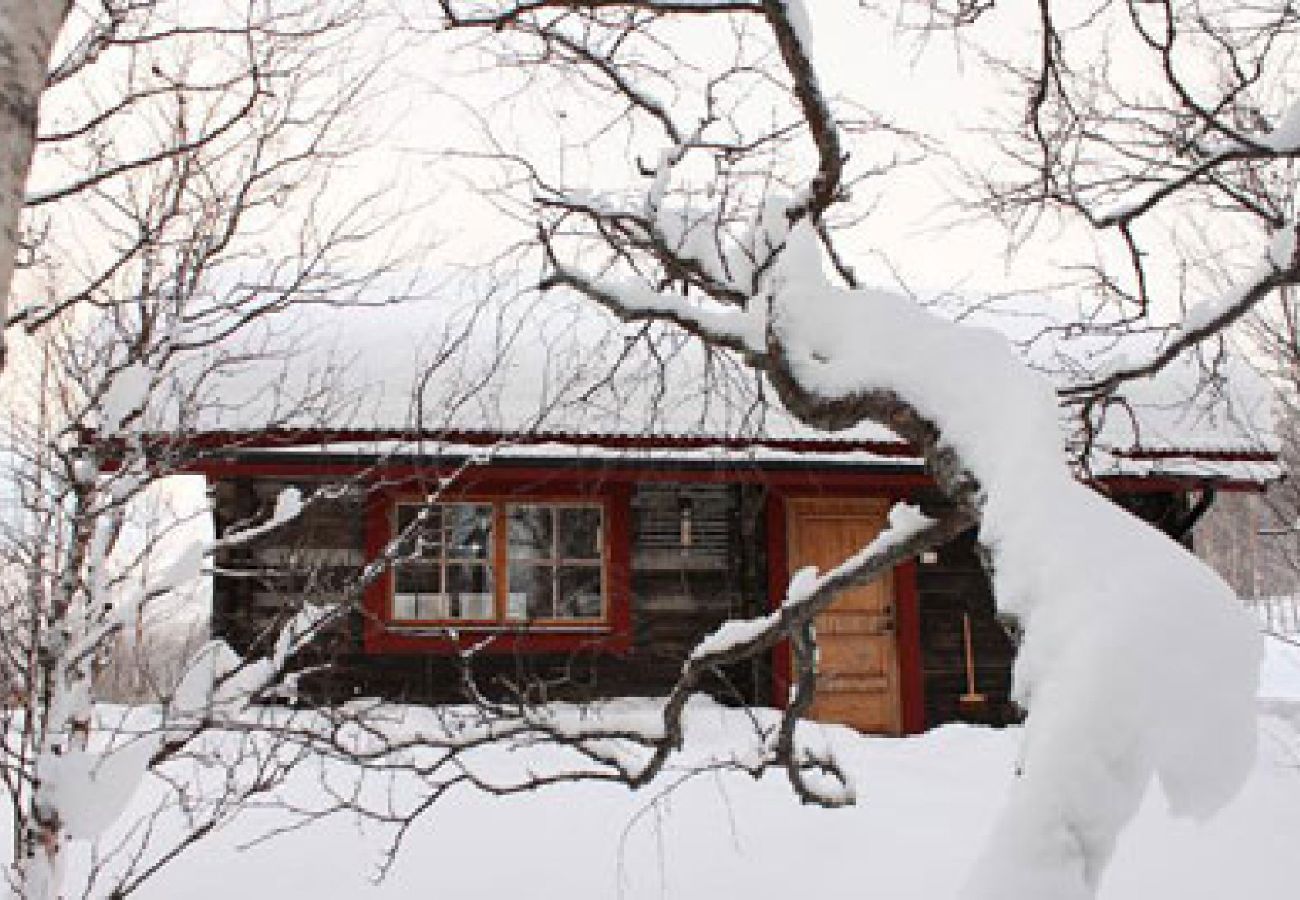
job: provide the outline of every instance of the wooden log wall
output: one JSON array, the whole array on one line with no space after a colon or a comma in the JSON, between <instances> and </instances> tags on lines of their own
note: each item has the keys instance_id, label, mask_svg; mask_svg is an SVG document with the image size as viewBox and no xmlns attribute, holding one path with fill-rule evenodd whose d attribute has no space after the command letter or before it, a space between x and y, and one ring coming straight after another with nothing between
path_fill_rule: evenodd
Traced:
<instances>
[{"instance_id":1,"label":"wooden log wall","mask_svg":"<svg viewBox=\"0 0 1300 900\"><path fill-rule=\"evenodd\" d=\"M729 617L760 615L767 607L765 493L761 486L657 483L639 485L632 496L632 646L618 655L603 651L597 642L567 654L522 654L479 657L474 674L479 684L497 695L523 694L530 699L660 695L670 687L694 643ZM266 652L277 627L306 598L314 602L340 602L354 584L364 560L364 495L358 490L315 499L292 524L221 552L216 559L212 630L243 654ZM972 531L917 563L917 571L926 726L964 720L1000 724L1018 721L1020 714L1009 698L1014 642L996 616L988 581L977 555ZM461 701L463 680L455 657L440 654L362 655L359 612L344 618L301 664L333 663L332 673L303 679L306 691L331 699L362 693L425 701ZM265 521L286 483L272 480L219 481L212 486L218 530ZM761 660L729 670L707 688L723 702L772 703L770 661ZM1183 496L1144 494L1112 498L1137 514L1171 530L1186 519L1188 504ZM986 698L982 704L962 703L968 691L964 626L970 620L976 691ZM916 500L933 515L940 501L933 495ZM296 484L308 497L318 485Z\"/></svg>"},{"instance_id":2,"label":"wooden log wall","mask_svg":"<svg viewBox=\"0 0 1300 900\"><path fill-rule=\"evenodd\" d=\"M677 677L683 661L701 638L730 618L755 616L767 611L765 539L764 490L753 486L700 484L657 484L639 486L633 497L633 660L649 676L639 693L658 694L667 689ZM734 667L708 689L723 702L770 703L771 684L770 665L764 662Z\"/></svg>"},{"instance_id":3,"label":"wooden log wall","mask_svg":"<svg viewBox=\"0 0 1300 900\"><path fill-rule=\"evenodd\" d=\"M1001 725L1020 720L1020 712L1010 700L1011 669L1016 646L997 617L989 581L976 552L973 530L919 560L917 567L917 588L919 603L925 719L927 728L957 720ZM984 696L983 702L962 702L962 696L969 693L965 632L966 620L970 623L975 692ZM936 514L939 504L931 497L920 503L927 514Z\"/></svg>"},{"instance_id":4,"label":"wooden log wall","mask_svg":"<svg viewBox=\"0 0 1300 900\"><path fill-rule=\"evenodd\" d=\"M474 679L495 695L577 699L664 694L676 679L686 655L699 639L730 617L756 615L766 607L764 492L753 486L692 484L641 485L633 494L632 647L619 655L603 651L598 642L566 654L481 655L475 662ZM364 563L364 496L358 491L312 502L292 524L220 553L214 587L212 631L243 654L265 652L277 625L303 601L339 602ZM354 694L377 694L410 700L462 701L463 677L457 658L443 654L363 655L360 651L360 614L345 620L302 664L331 663L331 674L304 677L304 692L333 700ZM216 482L213 489L218 531L265 520L286 483L269 480ZM765 662L733 668L706 687L723 702L770 702L770 670ZM305 497L315 487L300 483Z\"/></svg>"},{"instance_id":5,"label":"wooden log wall","mask_svg":"<svg viewBox=\"0 0 1300 900\"><path fill-rule=\"evenodd\" d=\"M320 604L343 603L356 594L357 578L364 563L364 493L350 488L322 497L313 483L292 484L311 499L300 516L283 526L217 552L213 596L212 631L244 656L267 653L280 625L305 602ZM292 485L286 482L267 480L218 481L211 487L218 536L267 521L282 490ZM359 649L360 621L358 614L345 615L316 642L300 664L317 665Z\"/></svg>"}]
</instances>

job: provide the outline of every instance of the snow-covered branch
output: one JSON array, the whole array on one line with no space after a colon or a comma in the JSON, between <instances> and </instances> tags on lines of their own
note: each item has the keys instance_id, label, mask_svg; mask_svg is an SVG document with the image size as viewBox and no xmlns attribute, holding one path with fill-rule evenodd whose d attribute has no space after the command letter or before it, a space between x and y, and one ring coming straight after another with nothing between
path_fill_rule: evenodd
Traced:
<instances>
[{"instance_id":1,"label":"snow-covered branch","mask_svg":"<svg viewBox=\"0 0 1300 900\"><path fill-rule=\"evenodd\" d=\"M542 290L567 287L595 301L626 322L649 321L668 321L714 345L734 350L758 368L763 367L765 332L763 310L739 310L714 304L709 301L693 302L684 298L667 296L644 285L594 280L556 263L556 270L541 283Z\"/></svg>"},{"instance_id":2,"label":"snow-covered branch","mask_svg":"<svg viewBox=\"0 0 1300 900\"><path fill-rule=\"evenodd\" d=\"M1061 389L1062 396L1087 402L1111 395L1124 383L1155 375L1176 359L1202 342L1219 335L1281 289L1300 284L1300 255L1297 251L1297 236L1300 231L1296 225L1289 224L1274 235L1263 260L1236 290L1229 291L1217 298L1204 300L1189 311L1171 333L1159 351L1142 360L1118 359L1097 377L1083 384L1072 385Z\"/></svg>"}]
</instances>

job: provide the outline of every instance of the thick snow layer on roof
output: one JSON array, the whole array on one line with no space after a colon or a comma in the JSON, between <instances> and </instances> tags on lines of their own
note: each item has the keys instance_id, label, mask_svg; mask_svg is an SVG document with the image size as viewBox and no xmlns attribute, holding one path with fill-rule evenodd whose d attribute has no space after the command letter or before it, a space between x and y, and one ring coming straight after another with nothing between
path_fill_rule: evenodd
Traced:
<instances>
[{"instance_id":1,"label":"thick snow layer on roof","mask_svg":"<svg viewBox=\"0 0 1300 900\"><path fill-rule=\"evenodd\" d=\"M315 384L325 371L342 401L332 416L323 419L318 404L305 405L300 416L281 421L282 426L421 431L457 430L629 436L697 435L815 439L827 436L800 424L783 411L753 373L728 352L706 352L698 342L666 327L638 328L623 325L602 310L570 298L553 295L484 305L430 299L389 306L343 308L309 307L293 312L292 339L286 341L287 365L275 359L248 368L242 381L227 384L227 393L244 398L203 413L201 429L257 430L268 419L266 380L277 379L278 396ZM889 431L870 424L835 436L845 440L897 440Z\"/></svg>"},{"instance_id":2,"label":"thick snow layer on roof","mask_svg":"<svg viewBox=\"0 0 1300 900\"><path fill-rule=\"evenodd\" d=\"M260 359L221 384L222 403L203 409L198 426L205 430L257 430L273 422L277 427L403 431L428 434L451 430L540 433L553 436L704 437L807 441L897 441L887 429L868 423L831 435L811 429L786 414L762 380L726 351L705 351L699 342L667 326L626 326L593 305L558 295L479 303L433 299L351 308L305 307L256 338ZM1193 354L1175 362L1156 378L1127 385L1102 420L1094 454L1098 474L1168 473L1236 478L1243 465L1254 475L1275 478L1276 470L1257 461L1172 459L1144 463L1123 457L1131 449L1241 452L1273 448L1268 388L1251 368L1216 348L1213 353ZM1063 385L1086 379L1124 354L1146 355L1153 343L1141 336L1122 344L1112 339L1065 337L1047 316L983 307L960 316L975 325L994 325L1022 347L1027 357Z\"/></svg>"},{"instance_id":3,"label":"thick snow layer on roof","mask_svg":"<svg viewBox=\"0 0 1300 900\"><path fill-rule=\"evenodd\" d=\"M1174 449L1193 451L1273 451L1278 445L1273 422L1271 389L1261 375L1239 354L1219 340L1212 340L1176 358L1155 377L1125 383L1100 421L1095 444L1103 450ZM1070 324L1047 301L1015 297L988 301L975 306L951 301L938 301L930 308L973 325L991 327L1008 336L1032 366L1050 377L1059 387L1087 384L1127 364L1152 358L1175 332L1147 331L1119 335L1100 329L1091 332Z\"/></svg>"}]
</instances>

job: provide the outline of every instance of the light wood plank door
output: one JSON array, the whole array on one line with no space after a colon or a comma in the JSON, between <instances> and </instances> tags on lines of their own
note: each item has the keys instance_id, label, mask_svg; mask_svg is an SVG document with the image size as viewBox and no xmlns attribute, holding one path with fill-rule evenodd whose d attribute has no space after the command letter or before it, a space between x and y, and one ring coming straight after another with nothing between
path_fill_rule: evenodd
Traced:
<instances>
[{"instance_id":1,"label":"light wood plank door","mask_svg":"<svg viewBox=\"0 0 1300 900\"><path fill-rule=\"evenodd\" d=\"M818 691L808 717L819 721L848 725L866 733L893 734L901 733L901 713L892 574L887 573L869 585L843 593L816 621L819 650ZM884 528L889 501L873 499L788 499L787 500L787 529L790 572L812 565L824 572L866 546Z\"/></svg>"}]
</instances>

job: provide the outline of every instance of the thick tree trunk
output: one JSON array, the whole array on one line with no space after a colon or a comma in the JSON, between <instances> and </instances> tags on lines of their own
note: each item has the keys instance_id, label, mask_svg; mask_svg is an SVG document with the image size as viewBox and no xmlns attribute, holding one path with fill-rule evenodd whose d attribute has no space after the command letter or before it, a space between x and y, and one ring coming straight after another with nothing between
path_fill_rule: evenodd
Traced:
<instances>
[{"instance_id":1,"label":"thick tree trunk","mask_svg":"<svg viewBox=\"0 0 1300 900\"><path fill-rule=\"evenodd\" d=\"M0 326L8 320L9 298L17 253L21 213L36 139L39 102L49 68L51 54L56 37L70 10L70 0L0 0ZM0 370L5 360L3 335L0 331Z\"/></svg>"}]
</instances>

